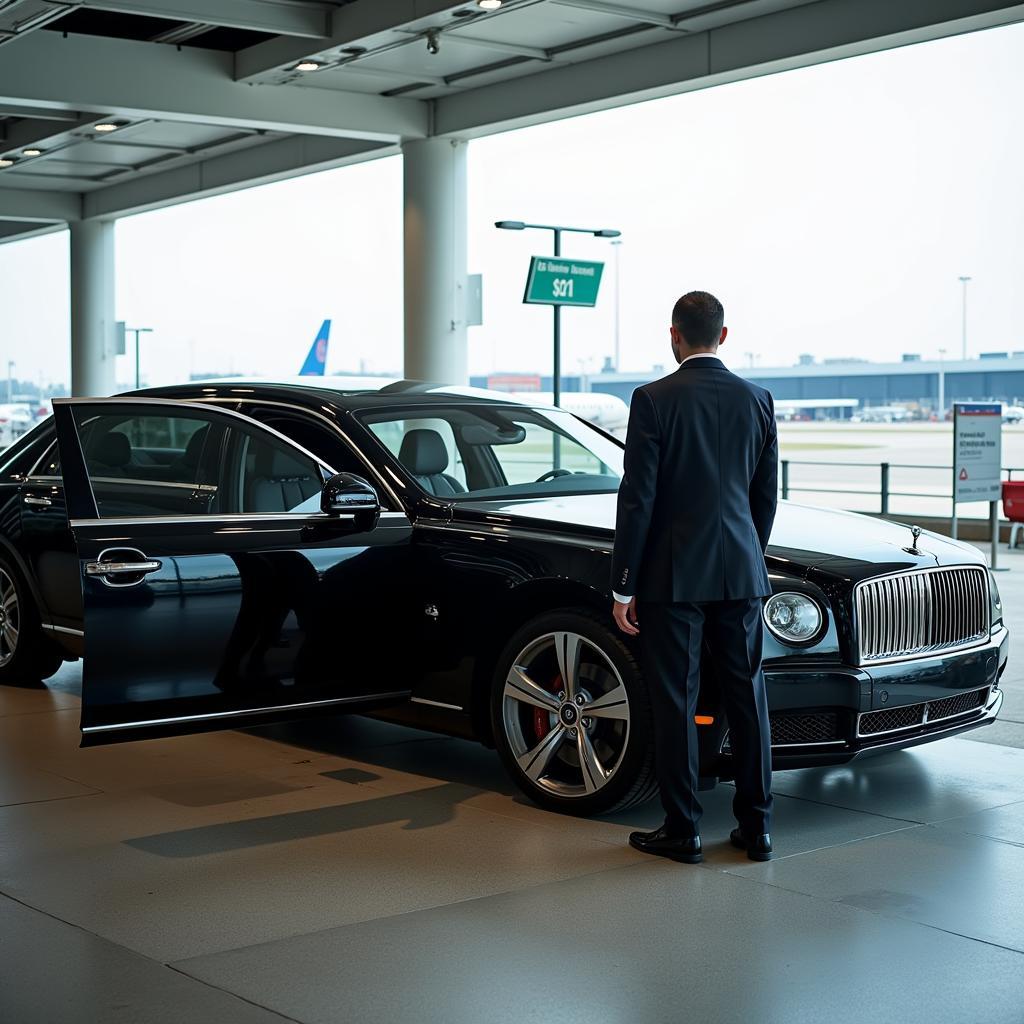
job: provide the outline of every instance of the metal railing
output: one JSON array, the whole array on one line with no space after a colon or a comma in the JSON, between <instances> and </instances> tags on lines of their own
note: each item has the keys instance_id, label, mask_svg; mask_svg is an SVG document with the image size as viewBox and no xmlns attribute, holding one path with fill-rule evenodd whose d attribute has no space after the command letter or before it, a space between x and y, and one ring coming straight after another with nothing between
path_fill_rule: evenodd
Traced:
<instances>
[{"instance_id":1,"label":"metal railing","mask_svg":"<svg viewBox=\"0 0 1024 1024\"><path fill-rule=\"evenodd\" d=\"M806 494L847 494L862 497L879 496L879 514L888 515L890 511L890 499L895 497L924 499L952 502L952 477L953 469L952 465L844 462L841 467L845 470L854 470L875 468L878 473L879 487L868 490L856 487L814 486L794 485L791 478L791 467L821 467L835 469L838 463L822 461L782 459L780 463L780 486L782 499L788 500L793 493ZM931 471L937 474L944 473L950 482L949 492L942 493L891 489L892 470ZM1003 480L1013 480L1015 472L1020 480L1024 467L1002 467Z\"/></svg>"}]
</instances>

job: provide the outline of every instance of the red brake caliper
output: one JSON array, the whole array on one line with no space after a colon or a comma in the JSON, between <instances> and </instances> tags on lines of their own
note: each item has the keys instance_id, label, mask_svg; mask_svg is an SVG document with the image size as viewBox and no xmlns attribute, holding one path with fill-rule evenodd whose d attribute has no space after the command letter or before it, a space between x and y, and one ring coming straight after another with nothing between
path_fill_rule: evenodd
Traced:
<instances>
[{"instance_id":1,"label":"red brake caliper","mask_svg":"<svg viewBox=\"0 0 1024 1024\"><path fill-rule=\"evenodd\" d=\"M536 738L539 741L545 738L551 730L550 721L549 717L550 713L544 709L535 707L533 710L534 727ZM562 690L562 678L558 673L548 689L552 694L556 695Z\"/></svg>"}]
</instances>

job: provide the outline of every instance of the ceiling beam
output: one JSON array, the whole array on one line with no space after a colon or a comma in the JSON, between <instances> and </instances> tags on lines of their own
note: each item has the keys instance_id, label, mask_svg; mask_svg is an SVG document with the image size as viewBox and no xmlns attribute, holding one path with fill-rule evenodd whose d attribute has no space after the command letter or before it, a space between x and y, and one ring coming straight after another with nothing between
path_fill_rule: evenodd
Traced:
<instances>
[{"instance_id":1,"label":"ceiling beam","mask_svg":"<svg viewBox=\"0 0 1024 1024\"><path fill-rule=\"evenodd\" d=\"M0 176L0 220L20 222L41 222L60 223L80 219L82 206L82 196L76 193L46 190L37 190L5 187Z\"/></svg>"},{"instance_id":2,"label":"ceiling beam","mask_svg":"<svg viewBox=\"0 0 1024 1024\"><path fill-rule=\"evenodd\" d=\"M240 81L248 81L268 73L290 67L304 57L311 57L349 45L355 45L372 36L402 28L413 22L466 7L468 0L356 0L336 10L331 19L329 38L319 41L315 49L291 39L276 39L257 44L236 53L236 78Z\"/></svg>"},{"instance_id":3,"label":"ceiling beam","mask_svg":"<svg viewBox=\"0 0 1024 1024\"><path fill-rule=\"evenodd\" d=\"M490 86L435 99L435 135L470 137L502 131L767 74L955 34L1024 20L1024 4L1013 0L820 0L810 3L602 57L517 78L512 87Z\"/></svg>"},{"instance_id":4,"label":"ceiling beam","mask_svg":"<svg viewBox=\"0 0 1024 1024\"><path fill-rule=\"evenodd\" d=\"M324 170L399 152L398 147L370 143L365 141L304 136L276 140L259 146L211 157L201 161L136 178L85 194L82 198L82 216L88 218L128 215Z\"/></svg>"},{"instance_id":5,"label":"ceiling beam","mask_svg":"<svg viewBox=\"0 0 1024 1024\"><path fill-rule=\"evenodd\" d=\"M609 3L602 0L551 0L554 4L622 18L664 28L675 28L675 21L673 16L644 9L631 7L621 3Z\"/></svg>"},{"instance_id":6,"label":"ceiling beam","mask_svg":"<svg viewBox=\"0 0 1024 1024\"><path fill-rule=\"evenodd\" d=\"M143 117L226 126L312 134L390 143L428 134L428 106L421 100L317 89L248 85L233 80L233 55L194 47L177 48L136 41L38 31L6 47L0 65L0 108L9 103L58 110L83 110L131 120Z\"/></svg>"},{"instance_id":7,"label":"ceiling beam","mask_svg":"<svg viewBox=\"0 0 1024 1024\"><path fill-rule=\"evenodd\" d=\"M62 223L45 223L9 222L0 220L0 244L24 240L62 230L66 230L66 225Z\"/></svg>"},{"instance_id":8,"label":"ceiling beam","mask_svg":"<svg viewBox=\"0 0 1024 1024\"><path fill-rule=\"evenodd\" d=\"M331 15L335 8L332 4L294 0L190 0L85 0L83 6L104 11L163 18L179 21L273 33L277 35L314 39L324 38L329 34Z\"/></svg>"},{"instance_id":9,"label":"ceiling beam","mask_svg":"<svg viewBox=\"0 0 1024 1024\"><path fill-rule=\"evenodd\" d=\"M59 121L47 119L13 117L0 125L0 152L17 155L17 151L30 147L36 147L45 150L51 147L52 141L80 126L95 120L95 114L87 117L77 117L71 121Z\"/></svg>"}]
</instances>

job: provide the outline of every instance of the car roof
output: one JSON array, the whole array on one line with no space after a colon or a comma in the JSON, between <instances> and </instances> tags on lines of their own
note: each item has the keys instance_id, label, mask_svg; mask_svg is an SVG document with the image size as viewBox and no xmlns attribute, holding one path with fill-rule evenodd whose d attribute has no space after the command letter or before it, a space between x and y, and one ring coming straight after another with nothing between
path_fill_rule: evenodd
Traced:
<instances>
[{"instance_id":1,"label":"car roof","mask_svg":"<svg viewBox=\"0 0 1024 1024\"><path fill-rule=\"evenodd\" d=\"M134 391L127 394L158 396L166 398L236 398L240 400L257 398L280 398L283 392L300 401L327 402L335 406L353 411L393 407L450 405L454 399L460 404L503 405L535 405L519 396L472 387L380 377L309 376L271 379L249 378L222 378ZM547 403L537 403L536 407L548 408Z\"/></svg>"}]
</instances>

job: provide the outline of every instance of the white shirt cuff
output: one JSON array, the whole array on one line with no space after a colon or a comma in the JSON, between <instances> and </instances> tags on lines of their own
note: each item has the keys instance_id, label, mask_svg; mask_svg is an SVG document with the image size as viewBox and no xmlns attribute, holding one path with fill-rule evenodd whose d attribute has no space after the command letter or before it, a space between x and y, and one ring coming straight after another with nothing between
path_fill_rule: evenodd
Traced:
<instances>
[{"instance_id":1,"label":"white shirt cuff","mask_svg":"<svg viewBox=\"0 0 1024 1024\"><path fill-rule=\"evenodd\" d=\"M633 600L633 596L625 596L620 594L613 591L613 597L615 601L619 603L626 604Z\"/></svg>"}]
</instances>

